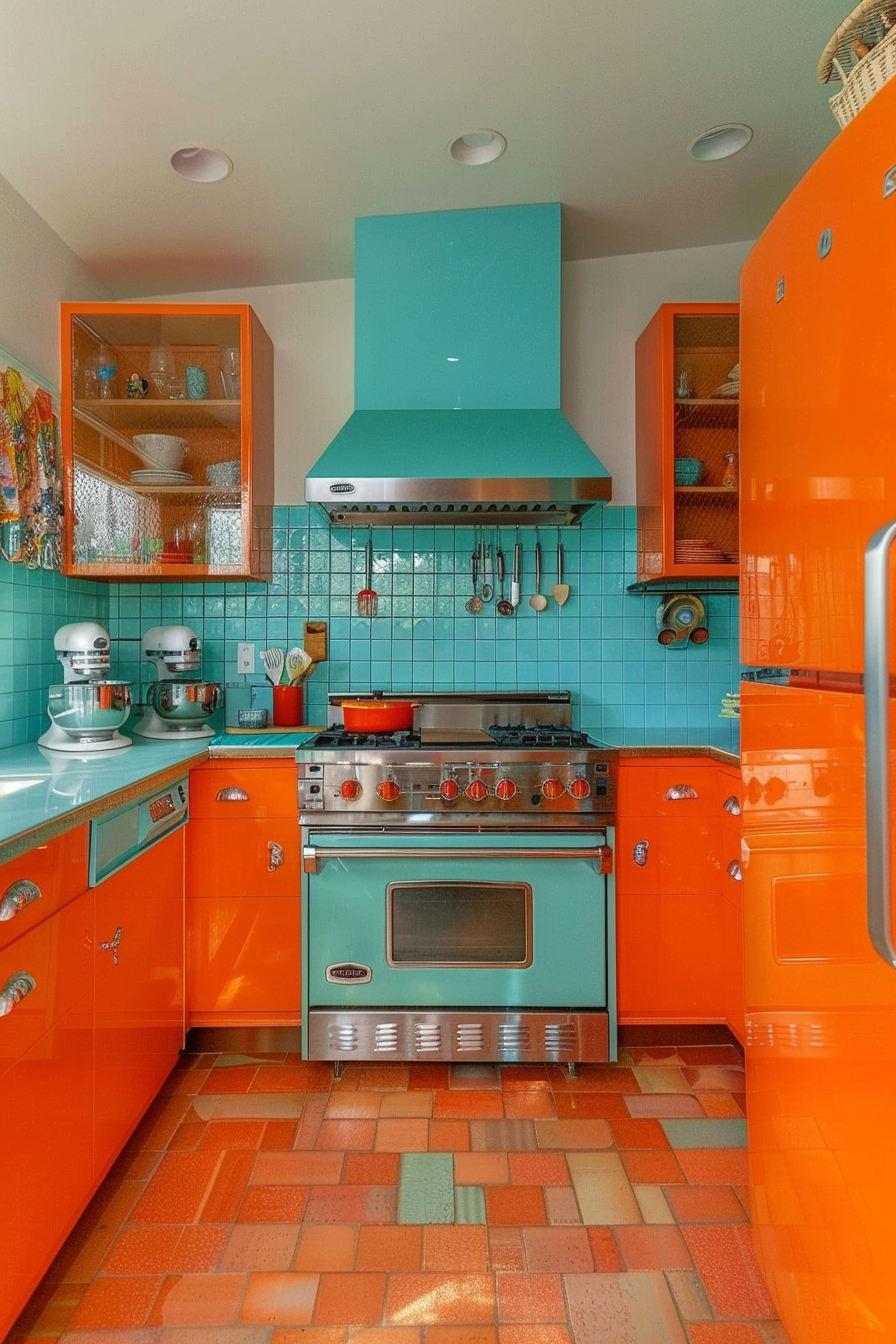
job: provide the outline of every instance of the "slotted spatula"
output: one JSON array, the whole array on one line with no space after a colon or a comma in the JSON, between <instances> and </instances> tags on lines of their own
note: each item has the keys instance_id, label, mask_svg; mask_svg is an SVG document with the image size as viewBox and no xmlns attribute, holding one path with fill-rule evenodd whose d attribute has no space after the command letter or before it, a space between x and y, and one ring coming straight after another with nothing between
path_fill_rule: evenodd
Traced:
<instances>
[{"instance_id":1,"label":"slotted spatula","mask_svg":"<svg viewBox=\"0 0 896 1344\"><path fill-rule=\"evenodd\" d=\"M376 616L377 609L378 595L372 587L372 530L369 529L367 542L365 550L365 587L357 594L357 610L359 617L372 618Z\"/></svg>"}]
</instances>

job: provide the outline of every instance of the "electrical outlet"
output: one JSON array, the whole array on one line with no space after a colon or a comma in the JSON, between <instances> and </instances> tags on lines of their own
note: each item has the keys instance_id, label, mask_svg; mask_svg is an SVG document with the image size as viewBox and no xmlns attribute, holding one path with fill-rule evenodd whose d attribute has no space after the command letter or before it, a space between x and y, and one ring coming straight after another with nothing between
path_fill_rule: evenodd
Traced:
<instances>
[{"instance_id":1,"label":"electrical outlet","mask_svg":"<svg viewBox=\"0 0 896 1344\"><path fill-rule=\"evenodd\" d=\"M237 647L237 660L236 671L240 674L254 674L256 670L255 663L255 644L240 642Z\"/></svg>"}]
</instances>

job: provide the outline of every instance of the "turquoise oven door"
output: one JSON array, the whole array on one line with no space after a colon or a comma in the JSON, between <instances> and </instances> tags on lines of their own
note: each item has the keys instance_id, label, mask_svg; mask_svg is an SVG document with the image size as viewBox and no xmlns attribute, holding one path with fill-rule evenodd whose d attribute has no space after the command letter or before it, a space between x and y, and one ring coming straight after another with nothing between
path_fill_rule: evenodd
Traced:
<instances>
[{"instance_id":1,"label":"turquoise oven door","mask_svg":"<svg viewBox=\"0 0 896 1344\"><path fill-rule=\"evenodd\" d=\"M409 834L405 829L399 834L309 831L303 846L304 928L303 1023L315 1008L357 1010L381 1008L452 1009L489 1005L508 1010L603 1009L614 1017L614 927L607 832L548 834Z\"/></svg>"}]
</instances>

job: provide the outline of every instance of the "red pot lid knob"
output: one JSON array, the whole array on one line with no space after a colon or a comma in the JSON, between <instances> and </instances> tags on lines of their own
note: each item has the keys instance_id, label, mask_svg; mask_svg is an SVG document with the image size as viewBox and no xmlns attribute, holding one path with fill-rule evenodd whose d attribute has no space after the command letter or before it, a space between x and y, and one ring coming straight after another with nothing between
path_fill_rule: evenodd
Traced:
<instances>
[{"instance_id":1,"label":"red pot lid knob","mask_svg":"<svg viewBox=\"0 0 896 1344\"><path fill-rule=\"evenodd\" d=\"M340 794L343 799L349 801L356 801L361 795L362 790L360 782L355 779L345 779L340 786Z\"/></svg>"},{"instance_id":2,"label":"red pot lid knob","mask_svg":"<svg viewBox=\"0 0 896 1344\"><path fill-rule=\"evenodd\" d=\"M400 796L400 787L397 781L393 779L386 779L377 785L377 793L380 798L385 801L394 801Z\"/></svg>"},{"instance_id":3,"label":"red pot lid knob","mask_svg":"<svg viewBox=\"0 0 896 1344\"><path fill-rule=\"evenodd\" d=\"M456 800L459 795L460 791L459 785L455 779L449 777L442 780L439 791L443 800L450 802Z\"/></svg>"},{"instance_id":4,"label":"red pot lid knob","mask_svg":"<svg viewBox=\"0 0 896 1344\"><path fill-rule=\"evenodd\" d=\"M475 778L466 786L465 793L468 798L475 802L481 802L488 796L488 788L480 778Z\"/></svg>"},{"instance_id":5,"label":"red pot lid knob","mask_svg":"<svg viewBox=\"0 0 896 1344\"><path fill-rule=\"evenodd\" d=\"M578 776L571 780L568 787L568 791L571 796L576 799L584 799L590 796L591 792L591 786L588 780L582 776Z\"/></svg>"},{"instance_id":6,"label":"red pot lid knob","mask_svg":"<svg viewBox=\"0 0 896 1344\"><path fill-rule=\"evenodd\" d=\"M518 792L516 784L510 779L505 777L498 780L495 789L496 796L503 801L508 801L514 798Z\"/></svg>"},{"instance_id":7,"label":"red pot lid knob","mask_svg":"<svg viewBox=\"0 0 896 1344\"><path fill-rule=\"evenodd\" d=\"M541 792L546 799L553 800L559 799L565 791L564 785L559 779L553 778L549 778L542 783Z\"/></svg>"}]
</instances>

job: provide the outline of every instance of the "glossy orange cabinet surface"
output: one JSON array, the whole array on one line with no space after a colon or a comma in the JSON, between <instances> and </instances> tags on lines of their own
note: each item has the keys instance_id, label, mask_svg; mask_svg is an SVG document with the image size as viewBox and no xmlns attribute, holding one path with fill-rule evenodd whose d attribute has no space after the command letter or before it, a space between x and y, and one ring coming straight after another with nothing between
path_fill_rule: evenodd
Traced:
<instances>
[{"instance_id":1,"label":"glossy orange cabinet surface","mask_svg":"<svg viewBox=\"0 0 896 1344\"><path fill-rule=\"evenodd\" d=\"M191 822L186 874L187 888L191 898L200 897L252 895L261 896L291 895L295 898L299 889L299 830L296 820L291 818L265 818L261 820L204 820L200 818Z\"/></svg>"},{"instance_id":2,"label":"glossy orange cabinet surface","mask_svg":"<svg viewBox=\"0 0 896 1344\"><path fill-rule=\"evenodd\" d=\"M177 1060L184 1041L184 928L183 875L184 829L166 837L95 888L95 1037L96 1065L95 1174L99 1177L106 1171Z\"/></svg>"},{"instance_id":3,"label":"glossy orange cabinet surface","mask_svg":"<svg viewBox=\"0 0 896 1344\"><path fill-rule=\"evenodd\" d=\"M738 304L668 304L662 305L636 342L636 442L639 581L697 577L738 578L738 380L729 378L739 362Z\"/></svg>"},{"instance_id":4,"label":"glossy orange cabinet surface","mask_svg":"<svg viewBox=\"0 0 896 1344\"><path fill-rule=\"evenodd\" d=\"M0 865L0 948L22 935L87 888L87 861L88 827L82 824L19 857Z\"/></svg>"},{"instance_id":5,"label":"glossy orange cabinet surface","mask_svg":"<svg viewBox=\"0 0 896 1344\"><path fill-rule=\"evenodd\" d=\"M230 822L237 819L282 818L298 818L297 768L294 759L274 759L267 762L249 759L231 762L211 761L193 769L190 774L190 817Z\"/></svg>"},{"instance_id":6,"label":"glossy orange cabinet surface","mask_svg":"<svg viewBox=\"0 0 896 1344\"><path fill-rule=\"evenodd\" d=\"M300 945L299 899L297 893L289 897L236 897L190 898L187 903L188 1021L190 1026L296 1024L300 1019L299 949Z\"/></svg>"},{"instance_id":7,"label":"glossy orange cabinet surface","mask_svg":"<svg viewBox=\"0 0 896 1344\"><path fill-rule=\"evenodd\" d=\"M273 347L254 311L244 304L62 304L62 404L61 431L67 512L74 525L66 530L66 572L76 576L138 581L270 578L273 489Z\"/></svg>"}]
</instances>

